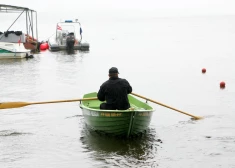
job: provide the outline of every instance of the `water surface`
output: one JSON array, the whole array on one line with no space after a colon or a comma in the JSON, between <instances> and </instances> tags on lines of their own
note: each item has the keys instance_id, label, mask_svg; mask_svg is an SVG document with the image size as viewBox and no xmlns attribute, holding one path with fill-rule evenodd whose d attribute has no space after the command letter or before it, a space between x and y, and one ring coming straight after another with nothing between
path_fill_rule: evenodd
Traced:
<instances>
[{"instance_id":1,"label":"water surface","mask_svg":"<svg viewBox=\"0 0 235 168\"><path fill-rule=\"evenodd\" d=\"M78 102L38 105L33 105L20 108L0 110L0 167L7 168L15 168L30 167L39 168L113 167L157 167L166 168L179 167L183 168L194 167L211 167L215 168L224 167L231 168L235 167L235 127L233 123L234 118L235 106L232 102L235 97L235 70L233 66L235 59L235 16L167 17L146 17L117 17L113 19L104 18L85 20L83 24L84 39L91 44L90 52L79 52L69 55L65 52L58 52L42 51L32 59L12 60L0 60L0 74L1 102L23 101L28 102L81 98L84 93L97 91L102 83L108 79L108 68L115 66L119 68L121 78L126 78L133 87L133 92L155 100L194 115L203 116L203 120L194 121L188 116L149 102L156 109L147 133L144 137L129 140L123 140L99 136L87 130L83 120L82 113ZM40 39L44 39L54 33L50 29L54 30L55 24L46 20L40 23ZM220 89L218 85L222 81L226 81L226 89ZM208 69L206 74L201 73L202 68Z\"/></svg>"}]
</instances>

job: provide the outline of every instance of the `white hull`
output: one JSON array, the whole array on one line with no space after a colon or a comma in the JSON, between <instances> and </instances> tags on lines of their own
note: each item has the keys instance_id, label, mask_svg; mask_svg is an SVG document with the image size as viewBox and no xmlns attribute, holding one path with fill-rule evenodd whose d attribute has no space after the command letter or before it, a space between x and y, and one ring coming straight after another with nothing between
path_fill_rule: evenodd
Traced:
<instances>
[{"instance_id":1,"label":"white hull","mask_svg":"<svg viewBox=\"0 0 235 168\"><path fill-rule=\"evenodd\" d=\"M59 45L59 44L55 42L54 44L52 40L51 42L49 38L48 42L50 52L51 51L56 51L65 50L67 49L66 45ZM72 49L77 50L89 50L89 44L87 43L82 43L74 45L74 48Z\"/></svg>"},{"instance_id":2,"label":"white hull","mask_svg":"<svg viewBox=\"0 0 235 168\"><path fill-rule=\"evenodd\" d=\"M0 42L0 59L9 58L24 58L30 56L30 50L25 49L23 43L12 43Z\"/></svg>"},{"instance_id":3,"label":"white hull","mask_svg":"<svg viewBox=\"0 0 235 168\"><path fill-rule=\"evenodd\" d=\"M14 59L17 58L21 58L19 59L24 58L27 56L26 53L8 53L4 54L0 53L0 59L11 58L9 59L14 58Z\"/></svg>"}]
</instances>

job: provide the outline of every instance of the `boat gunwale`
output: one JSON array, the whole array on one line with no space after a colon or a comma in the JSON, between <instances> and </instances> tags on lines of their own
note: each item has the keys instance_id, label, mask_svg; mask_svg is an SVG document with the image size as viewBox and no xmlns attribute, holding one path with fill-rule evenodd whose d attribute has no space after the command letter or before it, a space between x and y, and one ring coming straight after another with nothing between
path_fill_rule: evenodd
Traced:
<instances>
[{"instance_id":1,"label":"boat gunwale","mask_svg":"<svg viewBox=\"0 0 235 168\"><path fill-rule=\"evenodd\" d=\"M156 110L153 107L146 102L144 102L140 100L134 96L130 95L127 95L134 99L143 103L150 107L152 109L143 109L136 107L134 103L133 102L132 104L130 100L130 104L131 107L129 109L125 110L108 110L96 108L89 107L84 104L82 103L84 102L88 102L90 101L95 102L93 101L97 102L101 102L102 104L102 101L98 100L99 99L93 100L80 101L80 105L79 105L81 109L85 108L85 109L93 111L102 112L153 112ZM83 96L84 99L89 98L91 97L85 97ZM94 93L97 94L96 92L92 92L94 95ZM92 98L94 97L93 95Z\"/></svg>"},{"instance_id":2,"label":"boat gunwale","mask_svg":"<svg viewBox=\"0 0 235 168\"><path fill-rule=\"evenodd\" d=\"M90 108L86 106L82 105L80 105L80 108L85 108L85 109L99 112L154 112L155 110L156 109L144 110L133 109L121 110L108 110L100 109Z\"/></svg>"}]
</instances>

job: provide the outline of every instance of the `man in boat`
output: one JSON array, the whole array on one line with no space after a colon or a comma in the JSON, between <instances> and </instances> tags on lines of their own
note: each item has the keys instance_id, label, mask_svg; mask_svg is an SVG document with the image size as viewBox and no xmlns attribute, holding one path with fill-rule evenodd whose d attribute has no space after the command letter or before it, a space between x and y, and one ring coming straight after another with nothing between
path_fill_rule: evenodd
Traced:
<instances>
[{"instance_id":1,"label":"man in boat","mask_svg":"<svg viewBox=\"0 0 235 168\"><path fill-rule=\"evenodd\" d=\"M128 93L129 95L132 91L132 88L128 81L125 79L119 78L118 75L119 73L117 68L115 67L113 67L109 69L109 79L101 85L99 90L98 93L98 99L101 101L107 101L105 102L100 104L100 109L113 110L125 110L129 108L130 108L130 106L128 98Z\"/></svg>"}]
</instances>

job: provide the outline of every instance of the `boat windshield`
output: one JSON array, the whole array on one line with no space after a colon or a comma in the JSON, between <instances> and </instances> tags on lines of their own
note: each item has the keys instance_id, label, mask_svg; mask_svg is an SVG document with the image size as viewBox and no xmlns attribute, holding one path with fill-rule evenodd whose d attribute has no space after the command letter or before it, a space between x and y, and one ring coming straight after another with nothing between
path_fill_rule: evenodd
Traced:
<instances>
[{"instance_id":1,"label":"boat windshield","mask_svg":"<svg viewBox=\"0 0 235 168\"><path fill-rule=\"evenodd\" d=\"M67 36L65 35L73 34L74 36L78 36L80 33L79 34L80 28L79 24L67 23L58 23L57 29L57 33L60 34L62 34L62 36ZM58 28L59 26L59 30Z\"/></svg>"}]
</instances>

